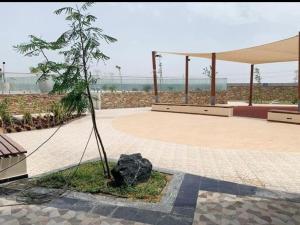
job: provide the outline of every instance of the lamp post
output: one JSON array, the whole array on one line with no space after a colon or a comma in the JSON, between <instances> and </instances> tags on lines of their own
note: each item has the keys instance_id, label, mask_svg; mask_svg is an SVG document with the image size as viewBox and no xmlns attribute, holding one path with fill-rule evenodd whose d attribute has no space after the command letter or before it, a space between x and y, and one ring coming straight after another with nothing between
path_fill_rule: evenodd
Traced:
<instances>
[{"instance_id":1,"label":"lamp post","mask_svg":"<svg viewBox=\"0 0 300 225\"><path fill-rule=\"evenodd\" d=\"M3 81L2 94L4 94L4 89L6 89L6 85L5 70L5 62L2 62L2 67L3 65L2 70L2 79Z\"/></svg>"},{"instance_id":2,"label":"lamp post","mask_svg":"<svg viewBox=\"0 0 300 225\"><path fill-rule=\"evenodd\" d=\"M121 67L117 65L115 67L118 69L120 78L121 91L123 91L122 80L121 71Z\"/></svg>"},{"instance_id":3,"label":"lamp post","mask_svg":"<svg viewBox=\"0 0 300 225\"><path fill-rule=\"evenodd\" d=\"M3 82L6 83L5 74L5 62L1 63L3 64L3 71L2 69L3 73L2 71L3 78Z\"/></svg>"}]
</instances>

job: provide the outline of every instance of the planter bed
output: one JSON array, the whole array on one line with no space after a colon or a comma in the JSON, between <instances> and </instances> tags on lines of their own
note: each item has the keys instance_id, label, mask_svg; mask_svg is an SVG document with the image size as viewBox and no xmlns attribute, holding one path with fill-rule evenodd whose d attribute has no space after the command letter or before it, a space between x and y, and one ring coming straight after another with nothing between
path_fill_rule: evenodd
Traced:
<instances>
[{"instance_id":1,"label":"planter bed","mask_svg":"<svg viewBox=\"0 0 300 225\"><path fill-rule=\"evenodd\" d=\"M133 199L138 199L147 202L160 202L164 190L173 175L156 171L152 171L150 179L148 181L131 186L124 186L118 187L113 184L112 180L109 180L104 177L103 168L100 161L94 161L81 164L73 177L75 167L68 168L60 171L55 172L39 177L35 178L31 181L34 186L39 187L60 189L65 187L66 183L70 182L68 186L68 190L80 192L84 192L99 195L99 194L104 195L124 198ZM117 163L114 162L110 162L109 166L111 170ZM72 177L72 179L68 178Z\"/></svg>"},{"instance_id":2,"label":"planter bed","mask_svg":"<svg viewBox=\"0 0 300 225\"><path fill-rule=\"evenodd\" d=\"M32 124L24 123L21 115L14 115L13 118L12 125L4 127L2 123L1 124L2 130L3 128L3 133L11 133L27 131L44 129L56 127L63 123L63 124L68 123L77 119L81 118L86 115L85 114L77 115L72 115L60 122L55 121L54 116L50 114L38 115L36 115L36 114L32 116Z\"/></svg>"}]
</instances>

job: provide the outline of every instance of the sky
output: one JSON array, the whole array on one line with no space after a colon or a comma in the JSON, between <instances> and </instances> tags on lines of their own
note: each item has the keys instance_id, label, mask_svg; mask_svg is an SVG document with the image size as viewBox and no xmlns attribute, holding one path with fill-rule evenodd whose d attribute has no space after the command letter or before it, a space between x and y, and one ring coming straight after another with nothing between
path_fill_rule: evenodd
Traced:
<instances>
[{"instance_id":1,"label":"sky","mask_svg":"<svg viewBox=\"0 0 300 225\"><path fill-rule=\"evenodd\" d=\"M183 3L97 3L89 10L98 18L95 25L103 29L105 33L119 39L116 43L109 44L103 43L102 49L104 53L110 57L109 61L92 65L91 69L94 74L118 74L116 65L121 66L121 72L123 76L151 77L152 73L151 50L164 51L215 52L249 47L283 39L297 35L300 30L300 3ZM6 61L5 71L10 72L29 73L29 67L41 62L41 58L22 56L13 49L13 45L28 41L28 35L33 34L48 40L53 40L66 30L68 25L63 16L54 15L54 10L64 6L75 6L75 3L49 3L0 3L1 24L0 29L0 62ZM293 82L297 68L297 62L257 65L261 72L262 82ZM247 64L217 61L217 76L221 78L227 78L229 82L249 82L250 65ZM184 74L185 56L161 55L163 77L175 77L182 78ZM195 78L204 78L203 68L210 66L210 60L195 58L191 58L190 65L190 77ZM52 60L60 59L55 55L49 54Z\"/></svg>"}]
</instances>

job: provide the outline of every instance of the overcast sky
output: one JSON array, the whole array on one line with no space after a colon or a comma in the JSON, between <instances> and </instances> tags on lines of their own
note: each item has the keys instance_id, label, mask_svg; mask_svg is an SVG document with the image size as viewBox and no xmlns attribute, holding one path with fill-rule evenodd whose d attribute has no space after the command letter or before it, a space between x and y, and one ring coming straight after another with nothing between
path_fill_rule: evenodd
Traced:
<instances>
[{"instance_id":1,"label":"overcast sky","mask_svg":"<svg viewBox=\"0 0 300 225\"><path fill-rule=\"evenodd\" d=\"M108 45L103 44L103 51L112 58L106 64L100 63L92 67L92 72L105 73L111 72L117 74L116 65L122 66L122 74L129 76L151 76L151 50L168 51L215 52L249 47L290 37L298 34L300 30L300 3L96 3L91 12L98 17L96 25L104 29L105 33L117 38L119 42ZM27 58L20 55L13 50L12 46L28 40L28 35L33 34L52 41L68 27L63 17L53 14L54 10L66 5L75 5L71 3L0 3L1 24L0 29L0 61L6 61L6 71L17 72L29 72L29 67L37 64L41 60L37 58ZM297 63L278 63L257 66L262 70L263 82L292 82L295 75L294 72L297 68ZM227 77L229 82L247 82L251 65L217 61L218 77ZM163 76L173 76L182 77L184 73L184 56L163 55L162 59L163 69ZM202 73L203 68L210 65L210 61L205 59L192 58L190 65L190 72L192 77L205 77Z\"/></svg>"}]
</instances>

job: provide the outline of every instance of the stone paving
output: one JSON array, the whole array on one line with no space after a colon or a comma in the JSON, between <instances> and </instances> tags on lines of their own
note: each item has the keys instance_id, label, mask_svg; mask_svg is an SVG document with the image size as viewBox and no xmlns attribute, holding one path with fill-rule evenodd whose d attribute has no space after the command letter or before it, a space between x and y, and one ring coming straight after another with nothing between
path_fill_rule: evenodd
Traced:
<instances>
[{"instance_id":1,"label":"stone paving","mask_svg":"<svg viewBox=\"0 0 300 225\"><path fill-rule=\"evenodd\" d=\"M130 115L149 111L149 108L133 108L129 109L116 109L97 111L97 120L109 158L117 159L121 153L130 154L130 153L141 152L143 156L150 159L154 166L168 169L181 171L222 180L263 187L276 190L300 193L300 153L292 152L244 151L234 150L210 149L204 146L199 147L147 139L137 137L115 129L112 125L112 121L116 118L126 115ZM78 162L92 126L89 116L63 126L61 129L52 139L35 154L28 159L28 171L30 176L35 175L73 164ZM22 145L27 149L29 153L54 132L54 129L48 129L26 132L9 134L9 136ZM84 160L91 159L98 157L98 153L96 149L96 142L92 139L88 148Z\"/></svg>"},{"instance_id":2,"label":"stone paving","mask_svg":"<svg viewBox=\"0 0 300 225\"><path fill-rule=\"evenodd\" d=\"M0 190L0 224L45 224L49 225L54 224L147 225L179 225L228 224L290 224L295 225L300 224L300 166L299 162L300 157L299 153L242 151L214 149L213 151L204 147L196 147L140 138L118 131L112 127L112 119L122 116L148 111L148 108L139 109L104 110L97 113L97 118L105 146L110 158L117 159L121 153L141 152L143 156L149 158L157 168L158 167L190 173L185 175L175 200L171 208L164 212L123 205L107 205L98 199L84 201L72 195L62 197L41 205L1 206L16 203L14 199ZM38 152L28 159L28 171L30 176L36 175L70 165L78 162L92 126L90 118L86 117L75 121L61 128L57 135ZM55 130L53 129L10 134L11 138L20 143L31 152ZM95 140L92 140L88 148L84 160L92 159L98 156Z\"/></svg>"},{"instance_id":3,"label":"stone paving","mask_svg":"<svg viewBox=\"0 0 300 225\"><path fill-rule=\"evenodd\" d=\"M58 198L57 198L52 190L41 188L29 190L32 193L42 193L51 197L49 202L45 202L41 197L41 204L35 205L14 205L12 204L31 203L32 199L20 201L19 194L27 180L22 181L18 181L11 184L2 185L0 192L0 224L16 224L14 225L41 224L53 225L60 224L78 224L123 225L207 225L220 224L224 225L235 224L241 225L268 224L279 225L283 224L298 225L300 222L300 195L275 191L223 181L193 175L189 174L185 174L179 190L176 196L176 200L172 204L170 210L163 211L152 208L146 209L130 204L120 204L116 201L104 202L100 200L95 196L93 197L88 194L72 192L68 191Z\"/></svg>"},{"instance_id":4,"label":"stone paving","mask_svg":"<svg viewBox=\"0 0 300 225\"><path fill-rule=\"evenodd\" d=\"M248 196L240 196L229 194L220 193L204 191L199 191L199 196L197 202L197 207L195 212L193 225L205 225L220 224L224 225L235 224L262 224L283 225L285 224L296 225L300 224L300 203L295 203L282 200L270 199L263 199L258 197Z\"/></svg>"},{"instance_id":5,"label":"stone paving","mask_svg":"<svg viewBox=\"0 0 300 225\"><path fill-rule=\"evenodd\" d=\"M86 225L146 225L148 224L131 221L129 221L122 219L116 219L103 216L93 213L87 213L83 211L77 211L66 209L51 207L41 205L21 205L19 206L13 206L0 209L0 224L11 225L30 225L34 224L47 225L75 225L79 224Z\"/></svg>"}]
</instances>

